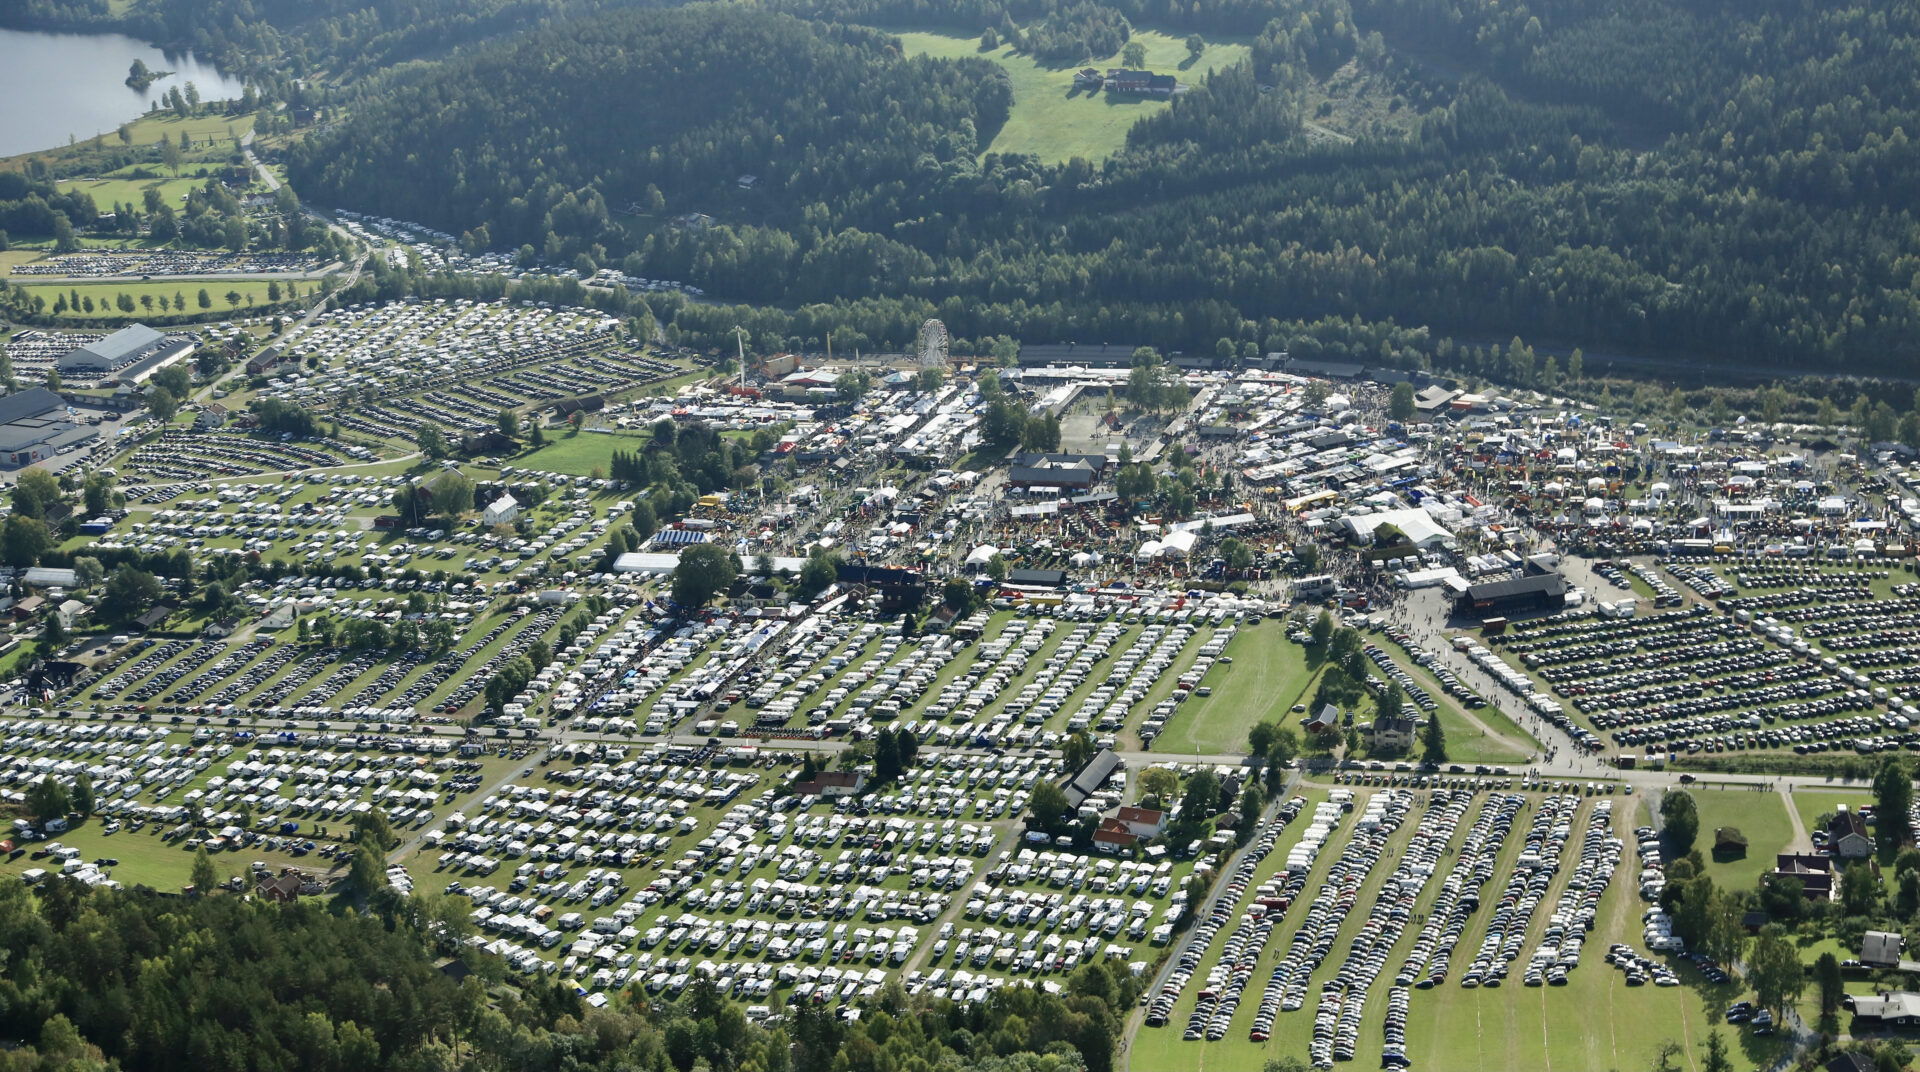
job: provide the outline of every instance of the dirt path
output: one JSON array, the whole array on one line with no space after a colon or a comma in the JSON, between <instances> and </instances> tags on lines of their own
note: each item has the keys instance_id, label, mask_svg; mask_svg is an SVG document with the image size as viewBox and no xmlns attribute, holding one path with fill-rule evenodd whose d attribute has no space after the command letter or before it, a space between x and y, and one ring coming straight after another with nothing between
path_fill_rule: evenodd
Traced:
<instances>
[{"instance_id":1,"label":"dirt path","mask_svg":"<svg viewBox=\"0 0 1920 1072\"><path fill-rule=\"evenodd\" d=\"M1793 851L1799 853L1811 853L1814 847L1793 799L1790 785L1782 782L1778 791L1783 802L1793 830Z\"/></svg>"}]
</instances>

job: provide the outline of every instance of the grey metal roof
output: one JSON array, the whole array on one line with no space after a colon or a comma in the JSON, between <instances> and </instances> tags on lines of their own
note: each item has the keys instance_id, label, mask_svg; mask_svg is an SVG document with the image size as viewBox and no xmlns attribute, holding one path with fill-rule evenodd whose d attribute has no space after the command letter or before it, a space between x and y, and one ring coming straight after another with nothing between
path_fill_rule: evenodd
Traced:
<instances>
[{"instance_id":1,"label":"grey metal roof","mask_svg":"<svg viewBox=\"0 0 1920 1072\"><path fill-rule=\"evenodd\" d=\"M135 324L116 332L97 342L88 344L78 349L112 367L129 362L164 339L160 332L141 324Z\"/></svg>"},{"instance_id":2,"label":"grey metal roof","mask_svg":"<svg viewBox=\"0 0 1920 1072\"><path fill-rule=\"evenodd\" d=\"M0 398L0 424L5 424L29 418L37 417L64 408L64 403L60 397L44 387L36 387Z\"/></svg>"}]
</instances>

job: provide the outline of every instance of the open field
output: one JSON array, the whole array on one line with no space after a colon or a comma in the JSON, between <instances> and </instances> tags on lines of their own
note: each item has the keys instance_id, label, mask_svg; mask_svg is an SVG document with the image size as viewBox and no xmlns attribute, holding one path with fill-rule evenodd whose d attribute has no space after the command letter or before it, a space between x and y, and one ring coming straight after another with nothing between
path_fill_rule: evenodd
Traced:
<instances>
[{"instance_id":1,"label":"open field","mask_svg":"<svg viewBox=\"0 0 1920 1072\"><path fill-rule=\"evenodd\" d=\"M1440 718L1450 762L1464 764L1510 764L1524 762L1528 754L1507 746L1487 733L1451 704L1443 700L1435 712L1429 713L1429 717L1436 715ZM1512 739L1526 740L1525 735L1516 731ZM1492 708L1483 708L1476 716Z\"/></svg>"},{"instance_id":2,"label":"open field","mask_svg":"<svg viewBox=\"0 0 1920 1072\"><path fill-rule=\"evenodd\" d=\"M1721 887L1747 888L1756 884L1761 874L1771 869L1778 853L1786 851L1792 839L1792 827L1779 794L1770 790L1757 792L1747 789L1717 789L1694 786L1691 790L1699 812L1699 832L1695 845L1708 862L1708 872ZM1721 860L1713 851L1715 829L1724 826L1737 827L1749 839L1745 856Z\"/></svg>"},{"instance_id":3,"label":"open field","mask_svg":"<svg viewBox=\"0 0 1920 1072\"><path fill-rule=\"evenodd\" d=\"M268 281L209 280L199 284L191 280L147 282L129 280L125 282L78 284L20 284L21 288L31 295L45 298L50 313L57 296L77 293L84 298L90 297L94 304L92 312L69 307L63 315L69 318L110 318L137 319L155 312L138 303L143 297L164 298L171 303L178 295L186 298L186 313L246 315L269 306ZM135 310L128 314L113 304L121 293L128 295L136 301ZM203 289L213 305L203 309L196 298ZM241 296L237 306L228 302L230 292ZM282 284L283 300L287 288ZM246 304L249 296L254 304Z\"/></svg>"},{"instance_id":4,"label":"open field","mask_svg":"<svg viewBox=\"0 0 1920 1072\"><path fill-rule=\"evenodd\" d=\"M615 450L637 451L650 441L650 436L644 433L627 434L588 432L572 435L564 431L547 433L554 437L548 445L517 459L514 464L536 470L587 477L596 466L605 472Z\"/></svg>"},{"instance_id":5,"label":"open field","mask_svg":"<svg viewBox=\"0 0 1920 1072\"><path fill-rule=\"evenodd\" d=\"M179 210L184 203L188 192L202 186L205 180L181 178L141 179L119 178L103 178L91 180L61 180L58 185L63 192L81 191L92 197L97 208L104 212L109 212L117 201L143 207L145 191L152 188L158 191L164 203Z\"/></svg>"},{"instance_id":6,"label":"open field","mask_svg":"<svg viewBox=\"0 0 1920 1072\"><path fill-rule=\"evenodd\" d=\"M9 275L14 267L40 259L43 254L41 250L31 249L12 248L5 251L0 251L0 279Z\"/></svg>"},{"instance_id":7,"label":"open field","mask_svg":"<svg viewBox=\"0 0 1920 1072\"><path fill-rule=\"evenodd\" d=\"M980 50L978 38L931 32L903 32L899 34L908 54L953 58L983 57L1003 66L1012 78L1014 103L1008 120L984 152L1033 154L1048 164L1079 156L1095 162L1124 148L1126 131L1141 118L1169 106L1167 102L1074 90L1073 72L1083 65L1104 69L1121 65L1118 55L1055 68L1006 46L990 51ZM1150 30L1135 30L1132 38L1147 47L1147 68L1160 73L1173 72L1184 84L1199 82L1207 71L1231 66L1246 58L1250 49L1243 43L1211 42L1196 60L1190 60L1183 39Z\"/></svg>"},{"instance_id":8,"label":"open field","mask_svg":"<svg viewBox=\"0 0 1920 1072\"><path fill-rule=\"evenodd\" d=\"M1237 661L1217 669L1228 673L1208 675L1217 682L1211 696L1188 701L1155 744L1156 750L1172 754L1187 752L1208 754L1246 750L1248 731L1261 720L1285 720L1290 708L1310 692L1318 667L1309 664L1304 648L1287 641L1283 624L1276 621L1243 628L1228 645L1224 653Z\"/></svg>"}]
</instances>

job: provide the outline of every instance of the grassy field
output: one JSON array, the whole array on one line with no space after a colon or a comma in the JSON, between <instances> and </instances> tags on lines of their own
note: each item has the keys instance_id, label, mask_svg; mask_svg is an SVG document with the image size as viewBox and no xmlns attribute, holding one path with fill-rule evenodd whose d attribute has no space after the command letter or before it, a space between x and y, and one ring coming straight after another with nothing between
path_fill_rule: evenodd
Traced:
<instances>
[{"instance_id":1,"label":"grassy field","mask_svg":"<svg viewBox=\"0 0 1920 1072\"><path fill-rule=\"evenodd\" d=\"M148 823L142 831L125 830L109 835L104 832L104 823L96 817L51 840L80 849L87 861L103 858L119 859L120 863L109 868L114 878L130 887L140 883L161 891L176 891L189 880L193 857L182 841L168 842L159 837L166 824ZM330 871L331 860L314 855L300 858L256 848L236 853L222 853L212 856L216 871L224 877L245 872L252 861L260 860L276 870L283 866L296 866L323 875ZM34 861L27 855L3 867L5 873L17 874L29 868L47 868L47 861ZM303 830L311 824L302 822Z\"/></svg>"},{"instance_id":2,"label":"grassy field","mask_svg":"<svg viewBox=\"0 0 1920 1072\"><path fill-rule=\"evenodd\" d=\"M1248 730L1261 720L1285 719L1292 704L1304 701L1317 675L1317 666L1309 665L1304 648L1287 640L1282 622L1273 621L1242 629L1227 646L1225 654L1237 660L1231 667L1218 667L1210 677L1219 681L1210 697L1191 699L1173 718L1164 735L1155 742L1157 752L1210 754L1246 751Z\"/></svg>"},{"instance_id":3,"label":"grassy field","mask_svg":"<svg viewBox=\"0 0 1920 1072\"><path fill-rule=\"evenodd\" d=\"M1755 885L1761 875L1772 868L1777 854L1786 850L1792 839L1792 827L1779 793L1771 791L1757 792L1746 789L1703 789L1697 786L1691 791L1698 807L1699 829L1696 845L1708 862L1708 871L1721 887L1747 888ZM1713 851L1714 830L1724 826L1735 826L1748 838L1748 848L1743 858L1717 859Z\"/></svg>"},{"instance_id":4,"label":"grassy field","mask_svg":"<svg viewBox=\"0 0 1920 1072\"><path fill-rule=\"evenodd\" d=\"M252 129L253 119L251 115L237 116L211 115L182 119L169 115L163 117L144 117L130 124L131 144L136 146L157 144L162 136L177 142L184 131L196 150L205 147L211 138L215 143L225 143L229 136L243 136ZM117 142L117 135L109 131L108 139Z\"/></svg>"},{"instance_id":5,"label":"grassy field","mask_svg":"<svg viewBox=\"0 0 1920 1072\"><path fill-rule=\"evenodd\" d=\"M904 32L899 34L908 54L947 58L981 57L1000 64L1012 78L1014 102L1009 119L983 151L1036 154L1045 163L1063 162L1076 155L1095 162L1122 149L1127 131L1137 120L1169 106L1167 102L1077 91L1073 87L1073 72L1084 65L1103 69L1121 65L1117 55L1066 66L1051 66L1004 46L991 51L980 50L978 38L931 32ZM1209 70L1229 67L1246 58L1250 51L1244 43L1210 42L1199 57L1190 59L1183 39L1153 31L1135 29L1132 39L1147 47L1147 68L1160 73L1174 73L1184 83L1197 83Z\"/></svg>"},{"instance_id":6,"label":"grassy field","mask_svg":"<svg viewBox=\"0 0 1920 1072\"><path fill-rule=\"evenodd\" d=\"M216 114L182 119L169 114L164 116L149 115L129 123L130 144L135 147L156 145L163 136L177 144L183 131L191 143L184 155L189 167L210 162L223 162L233 151L230 138L241 136L252 129L253 117ZM105 150L124 148L115 131L110 130L95 138L0 159L0 168L22 168L30 158L105 162Z\"/></svg>"},{"instance_id":7,"label":"grassy field","mask_svg":"<svg viewBox=\"0 0 1920 1072\"><path fill-rule=\"evenodd\" d=\"M1487 733L1449 703L1442 702L1435 713L1440 718L1450 762L1465 764L1507 764L1524 762L1528 754L1506 745ZM1511 739L1526 740L1525 734L1515 731ZM1483 708L1475 714L1482 714L1492 708Z\"/></svg>"},{"instance_id":8,"label":"grassy field","mask_svg":"<svg viewBox=\"0 0 1920 1072\"><path fill-rule=\"evenodd\" d=\"M91 313L69 307L63 315L69 318L110 318L137 319L155 312L138 303L143 296L172 301L177 296L185 296L187 313L246 315L269 306L268 281L210 280L200 284L184 280L175 281L143 282L129 280L125 282L86 284L19 284L30 295L45 298L50 313L57 296L76 293L93 299L94 307ZM113 304L119 294L127 294L136 301L133 313L123 312ZM202 309L196 297L203 288L212 302L211 308ZM237 307L228 303L228 293L237 293L242 297ZM245 301L250 295L255 304L250 307ZM281 287L284 299L286 286Z\"/></svg>"},{"instance_id":9,"label":"grassy field","mask_svg":"<svg viewBox=\"0 0 1920 1072\"><path fill-rule=\"evenodd\" d=\"M63 192L77 191L87 193L102 212L110 211L116 201L144 207L144 194L147 189L157 189L165 204L180 210L189 191L204 186L204 180L182 178L176 179L148 179L103 178L99 179L61 180L58 185Z\"/></svg>"},{"instance_id":10,"label":"grassy field","mask_svg":"<svg viewBox=\"0 0 1920 1072\"><path fill-rule=\"evenodd\" d=\"M615 450L637 451L651 439L647 434L616 434L585 432L573 436L560 431L549 445L515 460L515 465L537 470L581 476L589 475L596 466L605 474Z\"/></svg>"},{"instance_id":11,"label":"grassy field","mask_svg":"<svg viewBox=\"0 0 1920 1072\"><path fill-rule=\"evenodd\" d=\"M42 251L34 249L23 249L15 248L0 252L0 279L9 275L14 267L40 259L44 255Z\"/></svg>"}]
</instances>

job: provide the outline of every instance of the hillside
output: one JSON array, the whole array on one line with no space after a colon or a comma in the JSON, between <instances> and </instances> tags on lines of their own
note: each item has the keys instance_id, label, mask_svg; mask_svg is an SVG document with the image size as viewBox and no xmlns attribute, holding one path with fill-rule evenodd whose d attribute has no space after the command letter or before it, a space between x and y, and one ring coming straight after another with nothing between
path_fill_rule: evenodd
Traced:
<instances>
[{"instance_id":1,"label":"hillside","mask_svg":"<svg viewBox=\"0 0 1920 1072\"><path fill-rule=\"evenodd\" d=\"M317 200L417 218L573 260L581 251L647 275L687 279L726 299L779 304L866 297L939 305L957 335L1117 339L1183 349L1287 345L1281 322L1336 317L1427 326L1429 340L1404 358L1527 379L1495 354L1456 351L1444 339L1510 339L1848 372L1911 368L1920 320L1914 215L1917 12L1855 3L1734 5L1713 0L1544 0L1527 8L1435 0L1289 0L1177 12L1169 32L1253 33L1247 64L1219 71L1130 129L1125 147L1101 161L986 153L1007 117L1008 84L988 61L900 60L894 39L847 26L703 9L594 16L417 75L294 162L296 181ZM1111 46L1112 13L1081 4L963 5L933 11L907 0L837 0L812 8L819 16L983 33L1055 64ZM1334 72L1357 70L1406 117L1359 128L1357 140L1297 137ZM664 224L682 212L708 213L717 225L691 232ZM602 219L603 208L633 201L660 214ZM749 172L761 183L749 196L732 183ZM711 26L725 46L690 31Z\"/></svg>"},{"instance_id":2,"label":"hillside","mask_svg":"<svg viewBox=\"0 0 1920 1072\"><path fill-rule=\"evenodd\" d=\"M289 161L295 185L321 201L361 206L475 235L480 245L531 246L547 255L568 257L596 246L618 250L631 239L615 215L629 208L657 227L671 214L704 213L801 230L820 203L853 226L891 224L905 191L955 167L970 168L981 134L1004 123L1010 97L1004 72L988 62L902 59L890 39L860 29L827 29L789 17L702 5L674 11L625 11L592 16L420 74L357 112L332 139L308 146ZM877 238L852 256L894 268L930 267Z\"/></svg>"}]
</instances>

